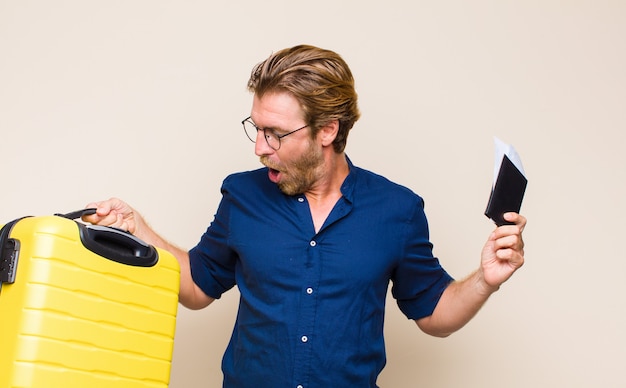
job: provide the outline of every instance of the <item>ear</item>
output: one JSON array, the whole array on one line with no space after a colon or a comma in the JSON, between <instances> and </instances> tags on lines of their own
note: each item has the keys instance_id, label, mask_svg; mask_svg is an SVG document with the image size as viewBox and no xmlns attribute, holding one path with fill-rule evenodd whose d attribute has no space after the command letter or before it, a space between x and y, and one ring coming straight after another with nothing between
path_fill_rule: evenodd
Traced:
<instances>
[{"instance_id":1,"label":"ear","mask_svg":"<svg viewBox=\"0 0 626 388\"><path fill-rule=\"evenodd\" d=\"M322 127L318 133L318 138L323 146L331 146L336 137L339 129L339 125L338 120L334 120Z\"/></svg>"}]
</instances>

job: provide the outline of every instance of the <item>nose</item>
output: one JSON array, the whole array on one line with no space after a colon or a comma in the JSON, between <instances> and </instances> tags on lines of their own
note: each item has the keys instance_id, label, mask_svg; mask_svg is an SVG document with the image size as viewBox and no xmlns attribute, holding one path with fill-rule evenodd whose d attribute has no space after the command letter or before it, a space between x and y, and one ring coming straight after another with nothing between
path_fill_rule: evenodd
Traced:
<instances>
[{"instance_id":1,"label":"nose","mask_svg":"<svg viewBox=\"0 0 626 388\"><path fill-rule=\"evenodd\" d=\"M255 145L255 154L258 156L268 155L274 152L275 152L268 144L264 136L265 136L264 131L260 130L258 132L257 130L257 135Z\"/></svg>"}]
</instances>

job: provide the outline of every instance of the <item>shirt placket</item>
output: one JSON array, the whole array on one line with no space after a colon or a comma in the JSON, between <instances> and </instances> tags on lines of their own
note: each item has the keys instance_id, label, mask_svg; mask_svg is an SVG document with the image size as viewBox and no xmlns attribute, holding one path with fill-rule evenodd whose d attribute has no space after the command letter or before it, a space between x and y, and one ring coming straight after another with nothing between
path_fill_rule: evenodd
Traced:
<instances>
[{"instance_id":1,"label":"shirt placket","mask_svg":"<svg viewBox=\"0 0 626 388\"><path fill-rule=\"evenodd\" d=\"M319 235L314 235L306 244L305 250L306 254L303 265L303 274L300 292L300 299L301 301L298 313L297 336L294 360L294 388L308 388L308 384L311 371L311 364L312 350L317 340L315 326L317 305L318 301L318 289L320 273L320 250ZM306 199L302 198L298 198L298 202L301 204L306 215L310 218L310 211Z\"/></svg>"}]
</instances>

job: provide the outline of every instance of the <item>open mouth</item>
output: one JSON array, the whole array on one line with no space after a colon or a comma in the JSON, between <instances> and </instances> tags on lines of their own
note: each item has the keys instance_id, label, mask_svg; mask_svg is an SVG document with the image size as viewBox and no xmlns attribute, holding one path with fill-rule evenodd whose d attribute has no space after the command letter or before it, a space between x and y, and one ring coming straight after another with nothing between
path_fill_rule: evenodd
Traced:
<instances>
[{"instance_id":1,"label":"open mouth","mask_svg":"<svg viewBox=\"0 0 626 388\"><path fill-rule=\"evenodd\" d=\"M275 183L277 183L279 180L280 175L280 171L276 170L277 169L268 168L268 176L271 181Z\"/></svg>"},{"instance_id":2,"label":"open mouth","mask_svg":"<svg viewBox=\"0 0 626 388\"><path fill-rule=\"evenodd\" d=\"M281 171L274 167L278 167L277 165L270 160L265 156L261 156L260 160L263 165L268 168L268 176L271 182L278 183L279 180L281 176Z\"/></svg>"}]
</instances>

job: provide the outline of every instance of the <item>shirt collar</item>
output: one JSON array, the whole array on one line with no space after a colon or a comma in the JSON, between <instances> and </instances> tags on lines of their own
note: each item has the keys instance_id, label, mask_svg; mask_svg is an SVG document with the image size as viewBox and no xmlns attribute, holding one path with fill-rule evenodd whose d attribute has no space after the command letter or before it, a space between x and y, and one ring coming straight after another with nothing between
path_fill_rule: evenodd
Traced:
<instances>
[{"instance_id":1,"label":"shirt collar","mask_svg":"<svg viewBox=\"0 0 626 388\"><path fill-rule=\"evenodd\" d=\"M341 192L344 198L348 201L352 203L353 201L353 196L354 188L356 184L356 169L348 156L346 154L346 158L348 165L349 169L349 173L341 186Z\"/></svg>"}]
</instances>

